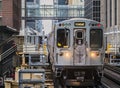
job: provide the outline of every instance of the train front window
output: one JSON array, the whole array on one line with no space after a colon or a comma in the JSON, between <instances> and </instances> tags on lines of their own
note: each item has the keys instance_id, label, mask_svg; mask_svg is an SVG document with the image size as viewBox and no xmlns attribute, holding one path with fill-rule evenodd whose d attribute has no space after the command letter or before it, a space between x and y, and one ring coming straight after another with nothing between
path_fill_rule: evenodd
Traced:
<instances>
[{"instance_id":1,"label":"train front window","mask_svg":"<svg viewBox=\"0 0 120 88\"><path fill-rule=\"evenodd\" d=\"M103 42L103 33L102 29L91 29L90 32L90 47L93 48L101 48L103 43L102 40Z\"/></svg>"},{"instance_id":2,"label":"train front window","mask_svg":"<svg viewBox=\"0 0 120 88\"><path fill-rule=\"evenodd\" d=\"M83 35L82 32L77 32L76 35L77 38L82 38Z\"/></svg>"},{"instance_id":3,"label":"train front window","mask_svg":"<svg viewBox=\"0 0 120 88\"><path fill-rule=\"evenodd\" d=\"M57 32L57 47L62 48L68 48L70 44L69 45L70 37L69 35L70 33L69 29L58 29Z\"/></svg>"},{"instance_id":4,"label":"train front window","mask_svg":"<svg viewBox=\"0 0 120 88\"><path fill-rule=\"evenodd\" d=\"M78 32L77 30L75 34L76 34L75 40L77 45L82 45L83 43L83 31L78 30Z\"/></svg>"}]
</instances>

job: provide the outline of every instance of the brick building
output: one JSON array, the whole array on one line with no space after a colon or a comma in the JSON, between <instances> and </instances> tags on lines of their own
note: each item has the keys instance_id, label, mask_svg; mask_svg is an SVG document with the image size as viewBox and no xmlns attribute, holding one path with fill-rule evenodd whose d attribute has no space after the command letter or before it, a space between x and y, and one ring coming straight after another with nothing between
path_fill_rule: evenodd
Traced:
<instances>
[{"instance_id":1,"label":"brick building","mask_svg":"<svg viewBox=\"0 0 120 88\"><path fill-rule=\"evenodd\" d=\"M0 0L0 25L5 25L11 27L15 29L20 30L21 24L21 0Z\"/></svg>"},{"instance_id":2,"label":"brick building","mask_svg":"<svg viewBox=\"0 0 120 88\"><path fill-rule=\"evenodd\" d=\"M0 0L0 78L6 80L3 78L8 77L12 77L10 76L14 73L13 70L14 69L13 65L12 61L13 63L13 56L15 55L16 47L14 43L14 39L12 37L13 34L18 34L19 31L21 27L21 0ZM0 83L0 88L3 88L4 84L5 83Z\"/></svg>"}]
</instances>

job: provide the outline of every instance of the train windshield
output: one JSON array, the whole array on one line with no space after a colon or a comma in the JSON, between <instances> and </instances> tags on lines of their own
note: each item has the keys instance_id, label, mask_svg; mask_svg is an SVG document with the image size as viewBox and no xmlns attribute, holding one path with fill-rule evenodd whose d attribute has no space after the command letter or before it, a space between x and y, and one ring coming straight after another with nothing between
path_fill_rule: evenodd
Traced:
<instances>
[{"instance_id":1,"label":"train windshield","mask_svg":"<svg viewBox=\"0 0 120 88\"><path fill-rule=\"evenodd\" d=\"M69 33L70 35L70 30L68 29L58 29L57 32L57 47L62 48L68 48L70 44L70 40L69 42L70 39L70 37Z\"/></svg>"},{"instance_id":2,"label":"train windshield","mask_svg":"<svg viewBox=\"0 0 120 88\"><path fill-rule=\"evenodd\" d=\"M101 48L103 43L103 33L102 29L91 29L90 32L90 47L93 48Z\"/></svg>"}]
</instances>

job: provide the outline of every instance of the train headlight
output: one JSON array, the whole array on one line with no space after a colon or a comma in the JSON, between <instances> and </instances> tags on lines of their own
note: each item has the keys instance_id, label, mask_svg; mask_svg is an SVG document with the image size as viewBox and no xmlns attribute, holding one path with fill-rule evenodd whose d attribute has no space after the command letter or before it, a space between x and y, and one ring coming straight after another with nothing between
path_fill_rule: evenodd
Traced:
<instances>
[{"instance_id":1,"label":"train headlight","mask_svg":"<svg viewBox=\"0 0 120 88\"><path fill-rule=\"evenodd\" d=\"M70 58L71 56L71 52L67 51L69 52L63 52L63 56L66 58Z\"/></svg>"},{"instance_id":2,"label":"train headlight","mask_svg":"<svg viewBox=\"0 0 120 88\"><path fill-rule=\"evenodd\" d=\"M97 58L95 57L99 56L99 52L91 52L90 55L92 58Z\"/></svg>"},{"instance_id":3,"label":"train headlight","mask_svg":"<svg viewBox=\"0 0 120 88\"><path fill-rule=\"evenodd\" d=\"M45 54L41 54L40 57L44 59L46 59L46 55Z\"/></svg>"},{"instance_id":4,"label":"train headlight","mask_svg":"<svg viewBox=\"0 0 120 88\"><path fill-rule=\"evenodd\" d=\"M61 56L65 58L70 58L72 55L70 51L63 51L59 53L59 56Z\"/></svg>"}]
</instances>

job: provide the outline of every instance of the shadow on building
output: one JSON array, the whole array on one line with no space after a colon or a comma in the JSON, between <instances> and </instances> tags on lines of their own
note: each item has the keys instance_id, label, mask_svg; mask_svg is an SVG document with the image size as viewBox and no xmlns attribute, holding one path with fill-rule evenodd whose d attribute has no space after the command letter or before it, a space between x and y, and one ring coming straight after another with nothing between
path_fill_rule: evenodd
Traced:
<instances>
[{"instance_id":1,"label":"shadow on building","mask_svg":"<svg viewBox=\"0 0 120 88\"><path fill-rule=\"evenodd\" d=\"M3 87L4 88L4 80L6 77L12 77L14 72L13 73L14 69L13 64L12 64L14 53L15 55L16 48L16 44L14 42L13 35L15 35L19 33L19 32L15 30L17 29L14 29L8 26L0 26L0 88L2 88Z\"/></svg>"}]
</instances>

